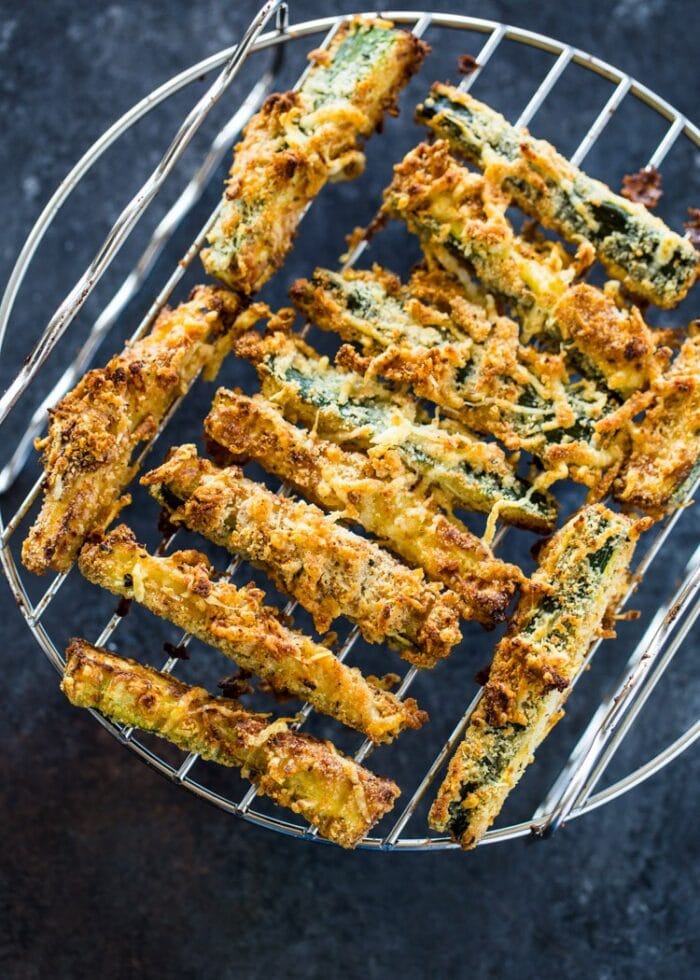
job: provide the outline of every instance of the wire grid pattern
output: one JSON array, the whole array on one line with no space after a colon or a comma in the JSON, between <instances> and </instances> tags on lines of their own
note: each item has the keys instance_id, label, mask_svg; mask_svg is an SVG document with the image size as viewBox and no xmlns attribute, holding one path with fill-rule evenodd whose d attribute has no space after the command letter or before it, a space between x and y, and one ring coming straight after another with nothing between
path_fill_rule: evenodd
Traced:
<instances>
[{"instance_id":1,"label":"wire grid pattern","mask_svg":"<svg viewBox=\"0 0 700 980\"><path fill-rule=\"evenodd\" d=\"M126 304L135 296L170 237L201 196L210 176L273 85L285 45L299 38L324 34L321 46L327 45L345 17L328 17L293 25L288 24L287 6L279 0L267 0L239 45L210 57L170 80L127 112L80 160L43 211L19 256L0 305L0 344L5 332L17 293L34 253L61 205L90 167L120 135L155 106L208 70L224 68L187 118L161 163L118 219L95 260L59 308L17 378L0 400L0 423L26 389L180 156L210 109L235 77L248 52L272 47L276 57L217 136L208 153L182 193L157 226L141 258L99 316L74 361L35 410L26 433L0 474L0 492L11 486L26 461L34 435L41 431L47 407L60 398L79 378ZM524 836L534 831L542 835L626 792L667 764L700 737L700 720L639 769L600 791L595 790L613 756L700 614L700 547L688 562L684 582L658 610L631 654L621 680L598 705L563 769L530 820L488 832L481 844ZM700 131L672 107L629 76L579 50L546 37L492 21L456 15L388 11L384 15L421 36L431 25L486 36L476 60L479 67L460 84L464 91L472 86L504 39L543 50L556 57L516 122L526 126L548 97L566 68L573 63L604 77L614 88L570 159L580 165L627 95L643 101L670 124L646 165L658 167L682 135L700 147ZM253 805L257 794L254 785L236 801L217 792L192 776L199 756L191 753L175 766L140 741L131 728L114 724L91 712L108 731L159 772L212 803L251 822L293 836L321 840L314 827L258 812ZM41 620L67 577L57 574L39 600L32 604L10 549L10 541L41 492L41 477L7 523L0 517L2 566L31 631L55 668L62 673L64 659ZM366 837L360 846L373 849L432 850L457 847L448 837L402 835L414 813L462 736L481 694L473 698L386 835ZM217 209L207 220L157 296L132 338L144 335L199 251L217 213ZM678 520L679 510L661 523L634 571L637 579L654 563ZM114 613L94 642L104 646L117 630L123 618ZM356 627L349 631L337 654L342 661L348 656L360 634ZM139 457L143 459L182 403L180 397ZM416 668L408 669L396 693L403 698L417 675ZM365 761L374 746L366 739L355 753L357 762ZM360 241L344 265L350 266L360 257L368 242ZM303 726L313 709L306 703L297 716L296 728ZM179 660L171 655L160 669L171 673ZM226 572L232 578L242 563L233 558ZM272 32L260 33L273 15L276 23ZM183 633L178 646L186 647L192 637ZM284 611L291 614L297 604L291 601ZM162 551L171 546L174 535L162 544ZM501 541L506 529L499 530L494 546ZM588 664L599 644L595 644L586 658Z\"/></svg>"}]
</instances>

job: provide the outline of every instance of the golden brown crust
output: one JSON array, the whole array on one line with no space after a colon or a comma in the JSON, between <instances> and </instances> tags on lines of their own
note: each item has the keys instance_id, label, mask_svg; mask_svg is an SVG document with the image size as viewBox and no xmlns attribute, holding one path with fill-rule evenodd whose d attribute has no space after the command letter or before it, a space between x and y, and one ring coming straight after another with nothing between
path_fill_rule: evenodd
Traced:
<instances>
[{"instance_id":1,"label":"golden brown crust","mask_svg":"<svg viewBox=\"0 0 700 980\"><path fill-rule=\"evenodd\" d=\"M378 461L325 441L288 423L275 408L259 396L251 398L220 388L204 427L208 436L240 461L254 459L324 509L339 512L345 520L358 522L411 564L423 567L429 577L448 584L456 594L462 615L489 626L500 620L523 576L517 568L494 559L491 550L456 520L441 513L429 496L421 495L414 474L408 474L398 460L388 453ZM441 644L457 642L451 626L440 639Z\"/></svg>"},{"instance_id":2,"label":"golden brown crust","mask_svg":"<svg viewBox=\"0 0 700 980\"><path fill-rule=\"evenodd\" d=\"M336 330L342 338L362 344L366 358L343 346L337 358L342 365L364 373L369 382L376 373L396 382L410 384L417 395L432 400L448 414L477 431L498 437L509 450L529 450L557 479L569 476L587 485L597 487L610 485L619 464L624 439L614 427L599 435L594 427L618 403L591 381L573 381L564 355L522 345L516 321L498 314L493 298L473 285L466 287L440 269L417 269L406 286L376 265L372 271L333 273L318 269L311 280L299 280L292 289L292 297L303 312L322 328ZM581 310L587 287L574 287L566 296ZM602 342L600 350L612 365L618 348ZM491 455L496 447L475 441L474 448ZM592 330L589 351L600 343ZM623 361L633 370L631 360Z\"/></svg>"},{"instance_id":3,"label":"golden brown crust","mask_svg":"<svg viewBox=\"0 0 700 980\"><path fill-rule=\"evenodd\" d=\"M516 474L515 466L497 444L481 440L457 420L431 419L415 399L372 378L363 359L354 348L344 344L336 355L335 366L288 330L276 329L262 336L252 330L236 341L236 352L252 361L258 373L263 394L292 422L300 422L320 435L347 448L361 448L373 459L397 454L406 470L415 474L444 509L463 508L484 512L507 523L541 532L553 530L557 508L552 496L535 494L530 484ZM280 321L277 315L269 324Z\"/></svg>"},{"instance_id":4,"label":"golden brown crust","mask_svg":"<svg viewBox=\"0 0 700 980\"><path fill-rule=\"evenodd\" d=\"M268 715L247 712L237 701L211 696L201 687L193 687L135 661L117 656L75 638L66 650L66 666L61 688L68 699L76 706L96 709L113 721L151 731L187 751L198 753L202 758L241 769L263 794L318 826L323 835L344 847L353 848L394 804L400 790L390 779L380 778L337 751L331 743L291 730L284 718L272 721Z\"/></svg>"},{"instance_id":5,"label":"golden brown crust","mask_svg":"<svg viewBox=\"0 0 700 980\"><path fill-rule=\"evenodd\" d=\"M642 422L630 422L631 452L627 462L614 487L615 497L626 505L658 517L674 506L680 505L698 475L698 461L700 457L700 327L693 327L670 370L653 385L649 394L649 406Z\"/></svg>"},{"instance_id":6,"label":"golden brown crust","mask_svg":"<svg viewBox=\"0 0 700 980\"><path fill-rule=\"evenodd\" d=\"M666 335L659 331L656 335L649 329L637 307L621 308L604 292L583 282L570 287L554 308L554 315L563 339L572 338L585 357L584 372L586 366L605 380L609 387L627 396L645 387L656 379L667 365L671 351L664 346Z\"/></svg>"},{"instance_id":7,"label":"golden brown crust","mask_svg":"<svg viewBox=\"0 0 700 980\"><path fill-rule=\"evenodd\" d=\"M343 615L358 624L364 638L373 643L387 642L407 660L418 665L430 663L444 654L443 646L434 649L434 640L455 618L454 600L439 583L426 582L422 570L407 568L372 541L354 534L314 505L275 494L262 485L246 479L237 467L219 469L200 457L192 444L174 449L163 465L140 480L165 505L174 497L185 502L170 510L169 517L174 524L182 523L266 570L277 588L298 600L313 616L317 630L325 633L337 617Z\"/></svg>"},{"instance_id":8,"label":"golden brown crust","mask_svg":"<svg viewBox=\"0 0 700 980\"><path fill-rule=\"evenodd\" d=\"M651 206L660 198L660 174L652 167L625 179L625 184L643 185L644 194L623 192L624 198L612 192L604 183L586 175L544 140L534 138L525 128L516 129L498 112L455 87L436 82L426 103L418 107L417 117L437 134L446 137L456 152L479 167L488 181L506 190L521 209L578 246L580 252L588 253L588 264L596 254L610 275L621 281L630 292L662 307L672 307L682 300L697 278L699 257L689 243L646 209L640 201Z\"/></svg>"},{"instance_id":9,"label":"golden brown crust","mask_svg":"<svg viewBox=\"0 0 700 980\"><path fill-rule=\"evenodd\" d=\"M229 582L216 580L206 556L194 550L176 552L167 557L154 557L137 543L132 532L122 524L105 536L85 544L78 559L81 572L90 581L114 593L136 601L230 657L243 668L257 674L278 694L310 701L316 709L360 731L376 742L390 741L405 727L419 728L428 717L411 698L403 702L365 679L358 669L342 664L326 647L283 625L276 610L263 604L264 593L251 584L239 589Z\"/></svg>"},{"instance_id":10,"label":"golden brown crust","mask_svg":"<svg viewBox=\"0 0 700 980\"><path fill-rule=\"evenodd\" d=\"M465 737L455 753L430 811L429 824L439 832L449 832L466 850L475 846L498 814L506 798L532 760L536 749L563 714L563 705L590 646L598 636L611 636L610 621L628 580L627 571L636 539L649 521L634 522L597 504L582 509L550 540L540 554L540 566L531 579L531 587L523 595L505 637L498 643L481 700L471 716Z\"/></svg>"},{"instance_id":11,"label":"golden brown crust","mask_svg":"<svg viewBox=\"0 0 700 980\"><path fill-rule=\"evenodd\" d=\"M636 309L619 309L612 297L586 284L572 285L575 267L562 247L550 242L528 242L515 234L505 214L510 196L485 176L467 171L450 155L447 141L439 140L432 145L421 144L396 165L394 180L385 193L384 211L389 215L403 219L421 238L427 250L448 269L464 260L471 262L485 286L504 295L517 306L527 335L555 335L568 344L615 390L626 396L656 378L668 359L665 353L657 356L657 347L665 336L655 337ZM595 315L595 330L591 329L589 317Z\"/></svg>"},{"instance_id":12,"label":"golden brown crust","mask_svg":"<svg viewBox=\"0 0 700 980\"><path fill-rule=\"evenodd\" d=\"M410 33L393 29L390 22L369 18L356 19L341 26L328 50L312 54L313 67L299 91L272 94L246 127L242 141L236 147L220 216L209 236L210 247L200 253L207 272L247 295L256 292L280 266L291 247L302 213L328 180L354 179L365 167L361 144L379 126L385 112L394 112L398 94L421 64L428 48ZM332 79L333 62L348 37L373 33L389 47L378 47L368 39L369 61L358 53L338 79Z\"/></svg>"},{"instance_id":13,"label":"golden brown crust","mask_svg":"<svg viewBox=\"0 0 700 980\"><path fill-rule=\"evenodd\" d=\"M42 509L23 544L22 561L28 569L40 575L50 569L63 573L69 569L88 533L106 527L128 500L119 496L136 471L131 459L138 444L154 435L168 408L203 368L213 378L223 355L230 349L236 320L242 306L239 298L224 289L200 285L185 304L161 312L150 333L111 359L105 368L92 370L51 411L48 435L36 443L42 451L46 478Z\"/></svg>"}]
</instances>

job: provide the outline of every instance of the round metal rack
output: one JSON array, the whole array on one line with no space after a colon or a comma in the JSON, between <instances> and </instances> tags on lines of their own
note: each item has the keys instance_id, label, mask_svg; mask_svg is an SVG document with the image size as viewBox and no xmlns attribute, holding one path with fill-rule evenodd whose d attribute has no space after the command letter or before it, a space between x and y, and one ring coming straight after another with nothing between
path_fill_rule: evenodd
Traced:
<instances>
[{"instance_id":1,"label":"round metal rack","mask_svg":"<svg viewBox=\"0 0 700 980\"><path fill-rule=\"evenodd\" d=\"M45 425L46 412L80 377L128 303L136 297L168 242L200 200L210 179L247 122L275 86L287 49L306 38L318 38L320 46L327 44L345 17L327 17L296 24L290 23L287 5L277 0L267 0L239 44L200 61L154 90L116 121L81 158L50 199L23 246L0 303L0 347L13 315L18 293L46 233L60 220L62 207L92 167L137 122L206 73L220 72L192 109L157 167L122 212L92 262L63 301L0 401L0 425L19 403L34 407L26 431L0 473L0 492L8 492L24 469L34 438ZM700 736L699 720L642 766L603 789L597 788L615 753L694 624L700 610L700 547L690 558L681 584L653 614L643 635L629 654L623 674L591 711L589 723L531 819L489 831L482 844L503 841L537 832L543 835L629 791L677 757ZM659 168L673 148L683 139L700 148L700 130L678 111L624 72L578 49L524 29L473 17L431 12L382 11L382 15L422 36L432 30L458 32L465 51L478 49L476 70L462 80L462 89L469 89L484 75L500 45L510 42L545 52L549 66L520 115L517 125L528 125L553 92L570 65L605 81L609 93L570 159L580 165L628 98L641 101L665 121L665 134L647 161L630 161L630 170L645 165ZM229 87L250 54L268 49L272 52L271 66L259 77L214 141L192 177L158 224L140 258L100 314L66 370L39 402L38 394L43 365L174 168L209 113ZM207 786L206 774L198 779L198 757L190 754L173 763L141 741L132 729L116 725L92 712L102 726L156 770L211 803L260 826L297 837L321 840L313 827L258 811L254 786L236 799ZM41 492L40 477L11 517L0 506L1 557L3 569L32 635L59 673L65 660L45 624L44 616L59 594L67 576L56 575L40 598L33 602L12 550L13 539ZM384 834L365 838L360 847L384 850L432 850L456 847L448 838L426 835L422 828L409 837L409 823L463 733L478 699L478 694L467 707L417 785L402 788L408 800ZM199 250L217 212L209 216L156 297L133 336L143 335L168 299ZM636 568L636 580L659 563L682 511L677 511L648 535L649 543ZM94 642L106 645L122 621L114 613ZM338 650L344 659L358 640L357 630L351 630ZM407 692L417 673L410 669L401 682L399 694ZM355 753L360 762L370 754L372 746L365 741ZM349 258L354 263L367 243L362 241ZM179 661L170 657L161 669L173 671ZM227 571L233 576L239 568L235 561ZM304 706L301 723L312 713ZM179 401L157 435L171 420Z\"/></svg>"}]
</instances>

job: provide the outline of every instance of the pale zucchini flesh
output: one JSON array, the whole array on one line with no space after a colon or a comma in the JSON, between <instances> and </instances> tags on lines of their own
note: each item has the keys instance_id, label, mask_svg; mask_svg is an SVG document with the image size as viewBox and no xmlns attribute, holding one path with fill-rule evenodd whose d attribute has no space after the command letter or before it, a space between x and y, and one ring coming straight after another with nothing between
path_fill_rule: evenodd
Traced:
<instances>
[{"instance_id":1,"label":"pale zucchini flesh","mask_svg":"<svg viewBox=\"0 0 700 980\"><path fill-rule=\"evenodd\" d=\"M219 764L240 769L243 776L252 780L261 794L296 813L319 829L327 838L345 847L353 847L392 806L400 791L393 781L377 776L345 756L330 743L293 730L290 719L271 719L269 715L249 712L236 700L212 696L202 688L190 686L168 675L75 638L66 650L66 665L61 688L72 705L96 710L114 722L154 733L182 749Z\"/></svg>"}]
</instances>

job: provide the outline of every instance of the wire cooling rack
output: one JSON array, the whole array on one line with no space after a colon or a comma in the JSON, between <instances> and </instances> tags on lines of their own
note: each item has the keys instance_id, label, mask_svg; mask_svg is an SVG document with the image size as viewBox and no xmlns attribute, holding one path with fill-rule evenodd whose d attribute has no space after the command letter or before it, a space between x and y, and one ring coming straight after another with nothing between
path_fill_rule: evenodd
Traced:
<instances>
[{"instance_id":1,"label":"wire cooling rack","mask_svg":"<svg viewBox=\"0 0 700 980\"><path fill-rule=\"evenodd\" d=\"M0 425L13 412L22 410L29 422L0 473L0 492L6 495L0 508L1 558L6 577L33 637L57 670L62 673L65 658L45 620L68 576L56 575L38 598L31 598L37 582L27 583L15 559L17 530L28 522L42 488L40 476L10 517L5 501L24 479L33 439L45 427L46 410L76 383L128 304L138 297L163 251L197 207L218 169L245 124L275 85L289 51L309 37L316 47L327 45L345 17L335 16L291 25L286 3L267 0L238 44L189 67L133 106L86 152L50 199L23 246L0 303L0 349L21 287L45 234L57 223L61 209L102 155L144 117L209 72L220 70L213 83L192 109L157 167L119 216L92 262L62 303L0 400ZM694 625L700 610L700 547L689 558L679 584L648 619L640 639L627 654L623 674L588 710L588 720L569 756L530 819L489 831L482 844L535 834L543 835L631 790L688 748L700 736L700 720L642 765L603 789L597 787L624 739ZM629 160L629 171L645 165L660 168L671 151L684 141L700 148L700 131L679 112L627 74L575 48L529 31L482 19L441 13L386 11L381 14L419 35L457 38L463 51L476 52L477 68L461 82L464 91L480 80L503 42L538 51L547 59L547 68L516 122L528 126L572 68L606 86L600 107L570 158L580 165L629 99L644 103L663 126L663 136L647 160ZM68 328L185 152L186 148L252 53L270 49L271 62L218 133L192 176L158 223L140 257L80 343ZM156 770L211 803L260 826L297 837L320 840L315 828L262 811L252 786L235 795L214 788L198 756L152 748L130 728L112 724L93 711L100 724ZM478 692L429 762L421 779L402 787L406 803L359 846L379 850L432 850L456 847L448 838L426 835L423 825L410 837L409 826L461 736L479 697ZM679 510L647 534L627 600L652 564L662 577L671 549L677 550L678 534L669 539L684 511ZM211 213L165 282L133 336L143 335L166 303L197 254L217 214ZM38 394L46 388L42 366L63 336L72 362L42 399ZM124 617L114 612L94 642L110 644ZM359 642L355 628L343 640L337 655L344 660ZM415 668L404 675L397 693L402 697L417 678ZM354 754L358 761L366 760L373 748L365 741ZM347 264L354 264L367 246L364 240L354 248ZM173 672L183 661L171 655L161 669ZM180 406L180 398L153 439L158 438ZM301 727L312 713L305 704L296 722ZM236 559L228 566L228 575L235 576L240 564ZM184 635L178 646L187 646L191 637ZM588 665L598 644L589 652Z\"/></svg>"}]
</instances>

